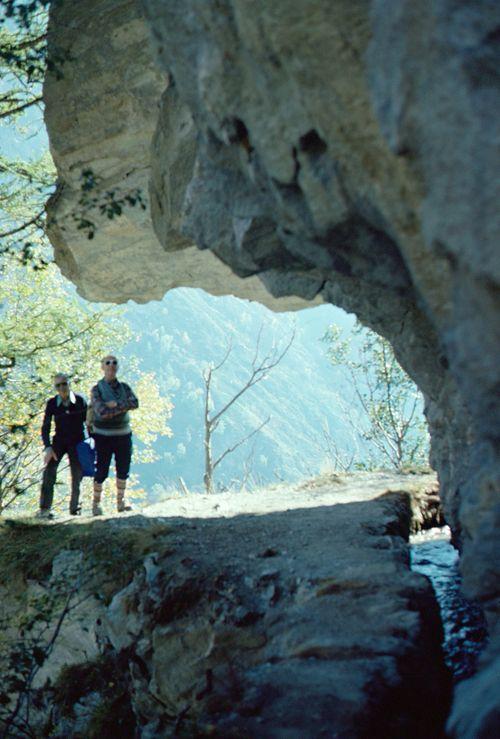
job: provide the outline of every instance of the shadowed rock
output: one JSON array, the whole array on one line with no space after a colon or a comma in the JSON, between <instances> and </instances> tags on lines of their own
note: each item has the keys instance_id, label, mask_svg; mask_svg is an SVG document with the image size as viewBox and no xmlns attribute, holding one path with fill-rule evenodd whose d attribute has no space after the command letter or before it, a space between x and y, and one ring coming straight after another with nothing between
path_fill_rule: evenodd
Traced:
<instances>
[{"instance_id":1,"label":"shadowed rock","mask_svg":"<svg viewBox=\"0 0 500 739\"><path fill-rule=\"evenodd\" d=\"M487 0L464 4L455 0L349 2L277 0L222 0L216 4L200 0L84 0L77 5L64 0L53 4L49 37L51 52L69 50L62 76L50 74L45 83L46 118L61 185L49 208L57 262L85 296L104 300L151 299L178 285L194 285L218 294L229 292L280 307L298 307L305 300L324 300L340 305L390 340L401 363L423 391L432 439L432 462L439 473L446 517L461 548L465 592L482 600L492 629L496 629L500 588L498 531L499 449L499 309L498 208L498 37L500 6ZM80 172L88 167L101 177L96 193L141 191L148 208L126 207L121 218L110 220L85 210L84 217L97 222L93 241L77 228L81 207Z\"/></svg>"},{"instance_id":2,"label":"shadowed rock","mask_svg":"<svg viewBox=\"0 0 500 739\"><path fill-rule=\"evenodd\" d=\"M311 737L324 736L441 739L450 696L450 678L443 661L439 615L431 586L425 578L409 570L407 539L415 511L425 512L434 481L430 476L419 478L379 474L317 480L293 489L286 486L252 495L191 496L158 504L143 515L97 521L33 526L14 523L0 534L3 552L16 547L23 553L17 570L18 584L1 581L3 601L10 614L11 632L2 636L1 664L17 640L16 628L28 605L36 616L36 594L42 591L49 600L55 587L74 587L73 577L83 578L73 608L62 622L61 632L37 679L30 727L38 736L50 715L52 736L90 735L106 722L126 736ZM44 544L44 576L24 550L38 545ZM61 606L56 599L49 621L49 635L60 617ZM171 516L185 502L194 512ZM130 582L124 586L119 569L125 568ZM67 564L79 565L73 575ZM43 654L43 636L37 643Z\"/></svg>"}]
</instances>

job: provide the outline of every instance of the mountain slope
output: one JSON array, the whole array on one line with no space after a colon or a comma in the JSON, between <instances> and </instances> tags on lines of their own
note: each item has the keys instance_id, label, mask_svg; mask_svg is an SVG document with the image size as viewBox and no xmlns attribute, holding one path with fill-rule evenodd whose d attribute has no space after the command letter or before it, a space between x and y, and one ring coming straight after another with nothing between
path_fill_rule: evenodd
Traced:
<instances>
[{"instance_id":1,"label":"mountain slope","mask_svg":"<svg viewBox=\"0 0 500 739\"><path fill-rule=\"evenodd\" d=\"M162 442L156 449L162 457L158 463L138 468L143 484L167 484L181 475L189 486L201 487L203 475L203 367L222 360L230 341L233 346L228 360L214 378L214 404L217 409L246 382L259 335L261 330L261 358L274 344L283 348L295 330L292 346L280 364L272 370L267 378L247 392L225 416L214 438L214 458L269 417L269 422L256 437L225 459L218 469L217 480L224 485L243 478L245 462L251 454L252 479L254 483L261 484L277 479L292 480L318 471L325 460L324 444L321 439L325 421L341 447L346 437L346 429L338 415L338 394L342 394L338 374L327 361L320 339L329 324L335 322L346 328L352 326L354 318L331 306L322 306L295 313L275 314L258 304L230 297L216 298L201 291L183 288L171 292L161 301L142 306L128 305L125 315L136 337L127 347L125 354L142 357L142 369L156 371L162 392L170 394L175 406L170 424L174 432L173 438Z\"/></svg>"}]
</instances>

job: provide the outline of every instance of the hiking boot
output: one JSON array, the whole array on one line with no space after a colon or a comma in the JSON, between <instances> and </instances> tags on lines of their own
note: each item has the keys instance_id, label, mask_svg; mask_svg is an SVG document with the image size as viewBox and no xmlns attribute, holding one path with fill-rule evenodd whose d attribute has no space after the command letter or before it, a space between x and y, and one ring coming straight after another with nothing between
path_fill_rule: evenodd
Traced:
<instances>
[{"instance_id":1,"label":"hiking boot","mask_svg":"<svg viewBox=\"0 0 500 739\"><path fill-rule=\"evenodd\" d=\"M54 514L48 509L40 509L37 513L35 517L41 519L50 520L54 519Z\"/></svg>"},{"instance_id":2,"label":"hiking boot","mask_svg":"<svg viewBox=\"0 0 500 739\"><path fill-rule=\"evenodd\" d=\"M133 510L132 505L127 502L123 499L121 499L117 501L117 512L121 513L122 512L127 512Z\"/></svg>"},{"instance_id":3,"label":"hiking boot","mask_svg":"<svg viewBox=\"0 0 500 739\"><path fill-rule=\"evenodd\" d=\"M93 504L92 511L92 515L95 516L101 516L103 515L103 511L101 505L97 504Z\"/></svg>"}]
</instances>

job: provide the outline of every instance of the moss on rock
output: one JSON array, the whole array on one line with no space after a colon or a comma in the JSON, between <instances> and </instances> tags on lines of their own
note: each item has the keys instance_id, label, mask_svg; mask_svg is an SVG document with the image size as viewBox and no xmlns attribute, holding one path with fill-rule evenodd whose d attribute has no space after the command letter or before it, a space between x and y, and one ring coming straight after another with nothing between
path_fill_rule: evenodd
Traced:
<instances>
[{"instance_id":1,"label":"moss on rock","mask_svg":"<svg viewBox=\"0 0 500 739\"><path fill-rule=\"evenodd\" d=\"M141 517L130 517L121 521L106 521L54 523L37 523L27 520L6 520L0 523L0 585L8 584L15 578L29 579L44 582L51 576L53 559L63 550L83 551L85 564L99 571L99 595L107 601L116 592L127 584L145 555L154 549L164 550L169 547L165 540L171 529L163 523L151 522Z\"/></svg>"},{"instance_id":2,"label":"moss on rock","mask_svg":"<svg viewBox=\"0 0 500 739\"><path fill-rule=\"evenodd\" d=\"M108 653L91 662L66 667L62 670L53 686L53 702L62 717L75 718L74 705L92 693L98 693L100 699L91 714L85 730L85 736L90 739L106 736L119 736L123 739L133 738L135 734L136 722L132 707L124 670L116 655Z\"/></svg>"}]
</instances>

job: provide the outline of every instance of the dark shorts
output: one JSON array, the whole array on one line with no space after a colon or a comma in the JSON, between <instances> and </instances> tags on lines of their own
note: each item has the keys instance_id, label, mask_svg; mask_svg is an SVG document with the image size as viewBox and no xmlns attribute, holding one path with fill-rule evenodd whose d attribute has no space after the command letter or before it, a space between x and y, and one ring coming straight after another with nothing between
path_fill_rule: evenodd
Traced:
<instances>
[{"instance_id":1,"label":"dark shorts","mask_svg":"<svg viewBox=\"0 0 500 739\"><path fill-rule=\"evenodd\" d=\"M132 452L132 435L105 436L100 434L94 434L96 454L96 472L94 480L98 483L103 483L108 476L111 460L114 454L115 460L116 477L123 480L127 479L129 475Z\"/></svg>"}]
</instances>

